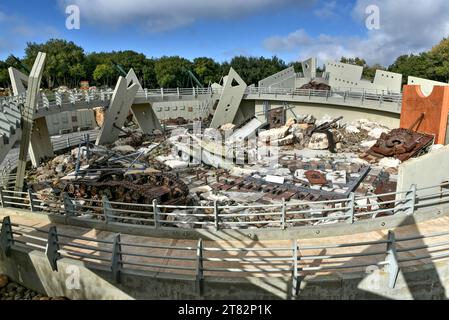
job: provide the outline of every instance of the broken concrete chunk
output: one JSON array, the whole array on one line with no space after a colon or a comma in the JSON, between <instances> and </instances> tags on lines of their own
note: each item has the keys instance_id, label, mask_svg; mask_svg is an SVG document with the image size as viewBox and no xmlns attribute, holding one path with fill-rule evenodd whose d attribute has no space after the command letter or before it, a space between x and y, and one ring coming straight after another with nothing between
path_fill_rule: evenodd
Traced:
<instances>
[{"instance_id":1,"label":"broken concrete chunk","mask_svg":"<svg viewBox=\"0 0 449 320\"><path fill-rule=\"evenodd\" d=\"M383 132L384 133L388 133L390 130L384 128L378 127L376 127L369 131L368 134L369 136L375 138L375 139L379 139Z\"/></svg>"},{"instance_id":2,"label":"broken concrete chunk","mask_svg":"<svg viewBox=\"0 0 449 320\"><path fill-rule=\"evenodd\" d=\"M189 163L184 161L178 160L169 160L165 162L164 163L164 164L173 169L183 169L188 167L189 165Z\"/></svg>"},{"instance_id":3,"label":"broken concrete chunk","mask_svg":"<svg viewBox=\"0 0 449 320\"><path fill-rule=\"evenodd\" d=\"M349 125L345 127L345 130L346 132L351 134L360 133L360 131L357 127L352 125Z\"/></svg>"},{"instance_id":4,"label":"broken concrete chunk","mask_svg":"<svg viewBox=\"0 0 449 320\"><path fill-rule=\"evenodd\" d=\"M401 161L399 159L386 157L384 158L382 158L379 162L379 166L389 168L396 168L400 165Z\"/></svg>"},{"instance_id":5,"label":"broken concrete chunk","mask_svg":"<svg viewBox=\"0 0 449 320\"><path fill-rule=\"evenodd\" d=\"M265 178L266 181L269 182L280 184L283 184L285 180L285 178L280 176L267 175Z\"/></svg>"},{"instance_id":6,"label":"broken concrete chunk","mask_svg":"<svg viewBox=\"0 0 449 320\"><path fill-rule=\"evenodd\" d=\"M212 191L212 188L208 185L204 185L202 186L197 187L190 189L191 194L192 193L204 193Z\"/></svg>"},{"instance_id":7,"label":"broken concrete chunk","mask_svg":"<svg viewBox=\"0 0 449 320\"><path fill-rule=\"evenodd\" d=\"M221 130L226 131L231 131L235 129L236 125L235 125L231 123L226 123L228 124L223 124L220 128Z\"/></svg>"},{"instance_id":8,"label":"broken concrete chunk","mask_svg":"<svg viewBox=\"0 0 449 320\"><path fill-rule=\"evenodd\" d=\"M283 127L277 128L260 132L259 134L259 138L260 140L265 142L277 140L284 138L287 134L289 129L289 127L285 126Z\"/></svg>"},{"instance_id":9,"label":"broken concrete chunk","mask_svg":"<svg viewBox=\"0 0 449 320\"><path fill-rule=\"evenodd\" d=\"M360 146L366 148L370 148L376 144L377 140L365 140L360 143Z\"/></svg>"},{"instance_id":10,"label":"broken concrete chunk","mask_svg":"<svg viewBox=\"0 0 449 320\"><path fill-rule=\"evenodd\" d=\"M308 145L308 148L315 150L323 150L328 149L329 145L329 142L327 138L326 134L322 133L314 133L311 138Z\"/></svg>"}]
</instances>

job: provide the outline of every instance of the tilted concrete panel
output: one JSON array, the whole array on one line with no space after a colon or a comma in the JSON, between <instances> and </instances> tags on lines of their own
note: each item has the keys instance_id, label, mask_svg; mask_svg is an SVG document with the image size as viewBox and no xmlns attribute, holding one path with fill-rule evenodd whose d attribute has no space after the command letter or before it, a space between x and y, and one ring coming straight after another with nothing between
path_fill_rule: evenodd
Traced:
<instances>
[{"instance_id":1,"label":"tilted concrete panel","mask_svg":"<svg viewBox=\"0 0 449 320\"><path fill-rule=\"evenodd\" d=\"M328 72L332 78L343 79L354 82L360 81L363 71L363 67L334 61L327 61L325 67L326 65L326 72Z\"/></svg>"},{"instance_id":2,"label":"tilted concrete panel","mask_svg":"<svg viewBox=\"0 0 449 320\"><path fill-rule=\"evenodd\" d=\"M296 76L296 74L293 66L292 66L274 74L264 79L259 81L258 86L261 87L292 87L291 83L295 84L294 83L294 80ZM283 86L282 84L286 81L291 85L289 85Z\"/></svg>"},{"instance_id":3,"label":"tilted concrete panel","mask_svg":"<svg viewBox=\"0 0 449 320\"><path fill-rule=\"evenodd\" d=\"M27 156L33 128L33 120L38 98L42 76L46 58L46 54L39 51L28 79L28 87L26 100L22 120L22 132L17 169L17 174L15 188L16 191L22 191L27 160Z\"/></svg>"},{"instance_id":4,"label":"tilted concrete panel","mask_svg":"<svg viewBox=\"0 0 449 320\"><path fill-rule=\"evenodd\" d=\"M126 78L120 77L115 88L111 103L106 113L104 123L99 135L98 136L96 142L97 145L112 143L118 139L121 129L123 126L130 110L132 104L139 88L139 84L133 84L129 87L128 87Z\"/></svg>"},{"instance_id":5,"label":"tilted concrete panel","mask_svg":"<svg viewBox=\"0 0 449 320\"><path fill-rule=\"evenodd\" d=\"M131 110L133 114L136 121L140 128L144 133L151 134L155 129L162 130L162 127L159 120L154 112L153 107L149 102L145 104L135 104L131 106ZM142 95L145 93L133 69L130 69L126 77L128 87L129 85L134 84L138 85L138 89L137 94Z\"/></svg>"},{"instance_id":6,"label":"tilted concrete panel","mask_svg":"<svg viewBox=\"0 0 449 320\"><path fill-rule=\"evenodd\" d=\"M402 83L402 74L391 72L390 72L383 70L376 70L375 77L373 83L373 84L375 88L384 89L390 91L399 92L401 91Z\"/></svg>"},{"instance_id":7,"label":"tilted concrete panel","mask_svg":"<svg viewBox=\"0 0 449 320\"><path fill-rule=\"evenodd\" d=\"M408 85L420 85L422 93L426 96L429 96L432 92L434 86L448 86L449 84L447 83L435 81L417 77L409 76L408 79Z\"/></svg>"},{"instance_id":8,"label":"tilted concrete panel","mask_svg":"<svg viewBox=\"0 0 449 320\"><path fill-rule=\"evenodd\" d=\"M222 125L228 123L233 123L235 118L244 94L247 87L247 85L243 80L232 67L231 67L226 81L223 86L223 91L220 98L218 105L211 123L211 128L217 128Z\"/></svg>"},{"instance_id":9,"label":"tilted concrete panel","mask_svg":"<svg viewBox=\"0 0 449 320\"><path fill-rule=\"evenodd\" d=\"M27 76L18 70L12 67L11 66L8 70L11 83L13 91L13 93L15 96L26 92L25 85L26 84L27 86L28 82L28 76Z\"/></svg>"},{"instance_id":10,"label":"tilted concrete panel","mask_svg":"<svg viewBox=\"0 0 449 320\"><path fill-rule=\"evenodd\" d=\"M304 78L312 79L316 77L317 59L315 58L310 58L301 62L302 66L302 71Z\"/></svg>"}]
</instances>

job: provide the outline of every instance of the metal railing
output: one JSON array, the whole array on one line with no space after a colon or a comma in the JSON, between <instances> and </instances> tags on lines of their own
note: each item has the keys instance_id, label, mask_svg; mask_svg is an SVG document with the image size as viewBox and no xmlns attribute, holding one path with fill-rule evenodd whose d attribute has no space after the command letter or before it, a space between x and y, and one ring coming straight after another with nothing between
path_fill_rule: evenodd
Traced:
<instances>
[{"instance_id":1,"label":"metal railing","mask_svg":"<svg viewBox=\"0 0 449 320\"><path fill-rule=\"evenodd\" d=\"M352 103L357 102L363 105L368 102L382 104L390 104L401 105L402 99L402 94L390 92L384 90L349 88L333 88L330 90L320 90L288 88L257 87L252 86L246 89L245 94L247 95L264 94L305 97L311 100L318 98L325 101L330 100L345 103ZM90 104L94 105L100 102L104 102L108 103L112 98L114 92L111 88L106 90L95 90L83 91L75 90L62 93L58 92L47 94L41 92L36 111L55 109L61 110L64 106L78 104ZM216 96L221 95L223 88L194 88L172 88L146 89L140 90L135 97L148 100L156 97L162 100L167 97L176 97L180 98L184 96L198 97L199 96ZM20 95L5 97L0 100L0 104L6 104L11 103L19 105L25 103L26 97L26 93Z\"/></svg>"},{"instance_id":2,"label":"metal railing","mask_svg":"<svg viewBox=\"0 0 449 320\"><path fill-rule=\"evenodd\" d=\"M55 199L51 196L30 191L26 192L15 192L4 188L0 189L0 202L2 207L14 207L53 214L63 214L73 218L92 219L106 223L114 223L130 225L142 225L157 229L193 229L198 228L215 230L260 228L275 229L282 229L340 223L347 223L352 224L358 221L374 219L380 216L407 215L413 215L421 208L437 207L441 210L441 205L449 203L449 182L433 186L417 189L414 184L408 191L358 196L353 193L347 198L342 199L319 201L284 201L272 204L234 205L220 205L216 200L212 205L204 206L189 206L167 205L159 204L156 199L151 203L130 203L111 201L105 196L101 199L83 198L79 199L71 198L65 192L60 199ZM433 191L425 196L417 195L421 191L429 191ZM4 187L9 184L3 180ZM380 201L388 197L392 199Z\"/></svg>"},{"instance_id":3,"label":"metal railing","mask_svg":"<svg viewBox=\"0 0 449 320\"><path fill-rule=\"evenodd\" d=\"M246 95L258 95L265 94L298 97L303 97L312 100L320 99L324 101L346 103L358 103L361 105L368 103L376 103L380 105L386 104L392 104L400 106L402 102L402 93L396 93L380 90L345 88L333 88L329 90L298 89L292 88L282 88L248 87L246 91Z\"/></svg>"},{"instance_id":4,"label":"metal railing","mask_svg":"<svg viewBox=\"0 0 449 320\"><path fill-rule=\"evenodd\" d=\"M111 234L104 239L73 235L58 231L56 226L51 226L47 229L33 227L10 222L10 217L5 217L1 225L0 238L4 254L8 256L10 252L15 246L45 252L52 269L57 270L58 259L64 258L79 259L91 265L107 266L111 271L114 279L119 283L121 273L136 270L152 274L187 275L196 281L198 293L202 293L202 282L207 277L278 277L289 278L292 283L292 296L299 295L300 278L310 275L332 274L344 272L355 273L367 273L383 268L389 274L389 288L394 288L401 267L430 263L435 260L449 257L449 231L438 232L424 235L417 234L398 238L394 231L389 231L387 237L379 240L343 243L324 241L317 244L307 244L307 240L299 241L294 239L289 245L265 246L261 243L247 247L220 246L214 242L205 244L201 238L195 245L172 245L163 243L143 242L136 243L123 239L127 235Z\"/></svg>"}]
</instances>

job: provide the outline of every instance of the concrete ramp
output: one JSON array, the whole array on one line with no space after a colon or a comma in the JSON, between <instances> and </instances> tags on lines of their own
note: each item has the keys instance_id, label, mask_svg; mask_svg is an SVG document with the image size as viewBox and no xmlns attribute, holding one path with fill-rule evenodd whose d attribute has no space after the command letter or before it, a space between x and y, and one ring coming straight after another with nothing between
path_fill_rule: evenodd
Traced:
<instances>
[{"instance_id":1,"label":"concrete ramp","mask_svg":"<svg viewBox=\"0 0 449 320\"><path fill-rule=\"evenodd\" d=\"M244 140L252 135L256 133L256 131L264 125L264 122L256 118L254 118L240 128L235 131L229 138L227 142L232 143L239 142Z\"/></svg>"}]
</instances>

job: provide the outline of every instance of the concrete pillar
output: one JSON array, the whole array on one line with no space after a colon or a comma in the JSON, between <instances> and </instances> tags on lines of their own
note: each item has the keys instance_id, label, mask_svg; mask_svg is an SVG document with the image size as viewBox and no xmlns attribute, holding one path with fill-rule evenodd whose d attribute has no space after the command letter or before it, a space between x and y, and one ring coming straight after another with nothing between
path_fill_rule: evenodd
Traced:
<instances>
[{"instance_id":1,"label":"concrete pillar","mask_svg":"<svg viewBox=\"0 0 449 320\"><path fill-rule=\"evenodd\" d=\"M39 90L46 58L46 54L39 51L28 79L28 85L27 96L22 117L22 132L17 169L17 175L15 187L15 191L22 191L24 180L27 158L27 153L28 151L32 133L34 116L35 111L38 100Z\"/></svg>"}]
</instances>

